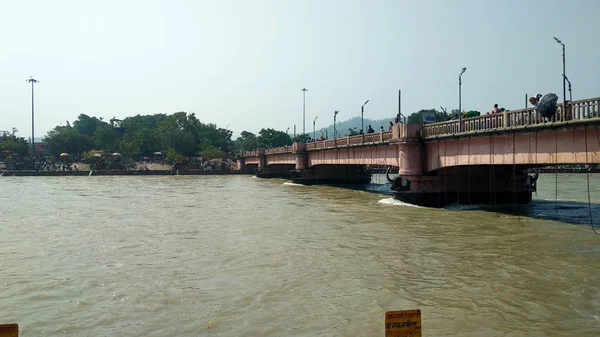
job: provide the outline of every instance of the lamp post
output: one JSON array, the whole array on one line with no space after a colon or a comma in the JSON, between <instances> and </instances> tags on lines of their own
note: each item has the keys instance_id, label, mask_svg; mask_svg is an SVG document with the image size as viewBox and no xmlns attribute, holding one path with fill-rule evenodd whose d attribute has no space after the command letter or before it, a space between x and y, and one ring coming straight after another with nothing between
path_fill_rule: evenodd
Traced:
<instances>
[{"instance_id":1,"label":"lamp post","mask_svg":"<svg viewBox=\"0 0 600 337\"><path fill-rule=\"evenodd\" d=\"M306 91L308 91L308 89L304 88L300 90L303 92L303 134L305 134L305 99Z\"/></svg>"},{"instance_id":2,"label":"lamp post","mask_svg":"<svg viewBox=\"0 0 600 337\"><path fill-rule=\"evenodd\" d=\"M555 41L560 44L562 45L562 52L563 76L563 110L567 111L566 110L566 81L565 62L565 44L560 40L556 37L554 37Z\"/></svg>"},{"instance_id":3,"label":"lamp post","mask_svg":"<svg viewBox=\"0 0 600 337\"><path fill-rule=\"evenodd\" d=\"M288 134L289 128L290 127L287 127L286 131L286 135L289 139L289 132Z\"/></svg>"},{"instance_id":4,"label":"lamp post","mask_svg":"<svg viewBox=\"0 0 600 337\"><path fill-rule=\"evenodd\" d=\"M32 128L31 133L32 131L31 142L32 156L35 157L35 147L34 142L35 144L34 137L34 84L40 82L30 77L31 78L25 81L31 83L31 104L32 124Z\"/></svg>"},{"instance_id":5,"label":"lamp post","mask_svg":"<svg viewBox=\"0 0 600 337\"><path fill-rule=\"evenodd\" d=\"M313 142L316 141L316 133L315 129L316 121L318 117L317 115L313 121Z\"/></svg>"},{"instance_id":6,"label":"lamp post","mask_svg":"<svg viewBox=\"0 0 600 337\"><path fill-rule=\"evenodd\" d=\"M362 105L361 110L361 128L363 135L364 133L364 106L370 101L368 100Z\"/></svg>"},{"instance_id":7,"label":"lamp post","mask_svg":"<svg viewBox=\"0 0 600 337\"><path fill-rule=\"evenodd\" d=\"M572 98L571 83L566 75L565 78L568 84L569 97L570 97L569 101L572 102Z\"/></svg>"},{"instance_id":8,"label":"lamp post","mask_svg":"<svg viewBox=\"0 0 600 337\"><path fill-rule=\"evenodd\" d=\"M461 81L462 75L463 75L467 68L465 67L463 67L460 74L459 75L459 112L458 110L459 118L459 132L462 132L462 113L461 98L462 100L461 93L461 87L462 83Z\"/></svg>"},{"instance_id":9,"label":"lamp post","mask_svg":"<svg viewBox=\"0 0 600 337\"><path fill-rule=\"evenodd\" d=\"M336 117L339 112L340 111L334 111L334 139L338 138L337 137L336 121Z\"/></svg>"}]
</instances>

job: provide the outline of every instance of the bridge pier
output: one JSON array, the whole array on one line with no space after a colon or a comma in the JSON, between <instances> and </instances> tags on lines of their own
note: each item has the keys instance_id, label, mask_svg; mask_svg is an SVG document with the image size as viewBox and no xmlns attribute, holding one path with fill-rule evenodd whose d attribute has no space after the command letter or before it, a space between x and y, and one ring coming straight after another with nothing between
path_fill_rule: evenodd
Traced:
<instances>
[{"instance_id":1,"label":"bridge pier","mask_svg":"<svg viewBox=\"0 0 600 337\"><path fill-rule=\"evenodd\" d=\"M391 181L391 189L397 199L407 202L428 207L443 207L450 204L526 204L531 201L532 193L535 189L535 183L536 177L528 174L526 168L506 165L496 166L487 165L483 166L460 166L443 168L425 175L402 175Z\"/></svg>"},{"instance_id":2,"label":"bridge pier","mask_svg":"<svg viewBox=\"0 0 600 337\"><path fill-rule=\"evenodd\" d=\"M319 165L307 169L299 170L297 169L291 172L290 178L293 183L308 185L360 185L369 184L371 181L371 174L366 170L364 166L358 165Z\"/></svg>"}]
</instances>

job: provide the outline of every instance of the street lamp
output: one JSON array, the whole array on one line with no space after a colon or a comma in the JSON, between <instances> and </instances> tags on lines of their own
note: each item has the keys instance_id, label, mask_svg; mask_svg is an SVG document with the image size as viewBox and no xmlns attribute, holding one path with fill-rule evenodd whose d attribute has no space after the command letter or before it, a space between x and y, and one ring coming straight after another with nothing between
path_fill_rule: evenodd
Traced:
<instances>
[{"instance_id":1,"label":"street lamp","mask_svg":"<svg viewBox=\"0 0 600 337\"><path fill-rule=\"evenodd\" d=\"M565 78L568 84L568 89L570 97L569 101L572 102L572 98L571 83L566 75Z\"/></svg>"},{"instance_id":2,"label":"street lamp","mask_svg":"<svg viewBox=\"0 0 600 337\"><path fill-rule=\"evenodd\" d=\"M566 80L565 63L565 44L560 40L558 38L554 37L555 41L560 44L562 45L562 53L563 73L563 110L566 111L566 83L565 78Z\"/></svg>"},{"instance_id":3,"label":"street lamp","mask_svg":"<svg viewBox=\"0 0 600 337\"><path fill-rule=\"evenodd\" d=\"M31 99L32 105L31 109L32 117L32 134L31 138L32 156L35 157L35 147L34 142L35 144L34 137L34 83L40 82L36 80L31 77L29 77L31 78L25 81L31 83Z\"/></svg>"},{"instance_id":4,"label":"street lamp","mask_svg":"<svg viewBox=\"0 0 600 337\"><path fill-rule=\"evenodd\" d=\"M459 118L459 132L462 132L462 115L461 96L461 87L462 83L461 80L462 76L465 72L467 68L465 67L463 67L460 74L459 75L459 112L458 110Z\"/></svg>"},{"instance_id":5,"label":"street lamp","mask_svg":"<svg viewBox=\"0 0 600 337\"><path fill-rule=\"evenodd\" d=\"M303 92L303 134L305 134L305 99L306 91L308 91L308 89L304 88L300 90Z\"/></svg>"},{"instance_id":6,"label":"street lamp","mask_svg":"<svg viewBox=\"0 0 600 337\"><path fill-rule=\"evenodd\" d=\"M339 112L340 111L334 111L334 138L335 140L337 138L336 129L337 131L336 126L336 117Z\"/></svg>"},{"instance_id":7,"label":"street lamp","mask_svg":"<svg viewBox=\"0 0 600 337\"><path fill-rule=\"evenodd\" d=\"M362 105L361 110L361 130L364 135L364 106L370 101L368 100Z\"/></svg>"},{"instance_id":8,"label":"street lamp","mask_svg":"<svg viewBox=\"0 0 600 337\"><path fill-rule=\"evenodd\" d=\"M316 133L315 129L316 121L318 117L317 115L313 121L313 142L316 141Z\"/></svg>"}]
</instances>

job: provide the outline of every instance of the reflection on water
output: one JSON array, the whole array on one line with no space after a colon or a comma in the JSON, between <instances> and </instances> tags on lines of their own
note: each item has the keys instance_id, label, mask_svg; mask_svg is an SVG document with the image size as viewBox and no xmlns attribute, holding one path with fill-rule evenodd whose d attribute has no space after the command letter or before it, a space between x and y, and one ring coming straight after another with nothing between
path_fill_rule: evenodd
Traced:
<instances>
[{"instance_id":1,"label":"reflection on water","mask_svg":"<svg viewBox=\"0 0 600 337\"><path fill-rule=\"evenodd\" d=\"M561 175L559 183L559 210L554 209L554 176L542 175L538 181L540 190L530 209L517 213L490 211L489 205L464 208L435 209L415 207L391 199L382 180L365 191L323 186L293 186L281 180L265 180L242 176L0 178L1 296L0 316L4 322L19 322L23 335L126 336L382 336L384 311L421 308L425 336L596 336L600 334L600 288L597 271L600 267L600 239L584 224L587 202L584 175ZM592 176L592 201L600 202L598 177ZM600 215L594 204L593 217Z\"/></svg>"}]
</instances>

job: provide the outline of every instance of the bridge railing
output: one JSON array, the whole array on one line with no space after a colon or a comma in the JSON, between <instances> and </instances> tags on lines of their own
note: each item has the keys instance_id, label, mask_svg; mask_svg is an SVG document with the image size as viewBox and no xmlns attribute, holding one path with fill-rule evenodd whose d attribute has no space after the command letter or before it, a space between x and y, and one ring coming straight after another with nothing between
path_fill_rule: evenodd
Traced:
<instances>
[{"instance_id":1,"label":"bridge railing","mask_svg":"<svg viewBox=\"0 0 600 337\"><path fill-rule=\"evenodd\" d=\"M311 142L306 144L306 149L311 150L333 148L341 146L359 145L371 143L389 142L393 139L393 135L392 131L386 131L384 132L374 133L363 135L359 135L340 138L333 140L327 140Z\"/></svg>"},{"instance_id":2,"label":"bridge railing","mask_svg":"<svg viewBox=\"0 0 600 337\"><path fill-rule=\"evenodd\" d=\"M546 122L567 122L573 120L581 120L591 118L600 118L600 97L591 99L569 102L567 104L567 110L563 109L563 104L558 104L557 112L552 118L545 120L534 108L530 108L505 112L497 114L490 114L462 119L462 132L460 130L459 120L455 120L424 125L422 131L422 138L429 138L463 133L480 132L508 128L542 124Z\"/></svg>"},{"instance_id":3,"label":"bridge railing","mask_svg":"<svg viewBox=\"0 0 600 337\"><path fill-rule=\"evenodd\" d=\"M265 150L265 154L274 154L291 153L292 151L292 146L290 145L287 146L274 148L268 149Z\"/></svg>"}]
</instances>

